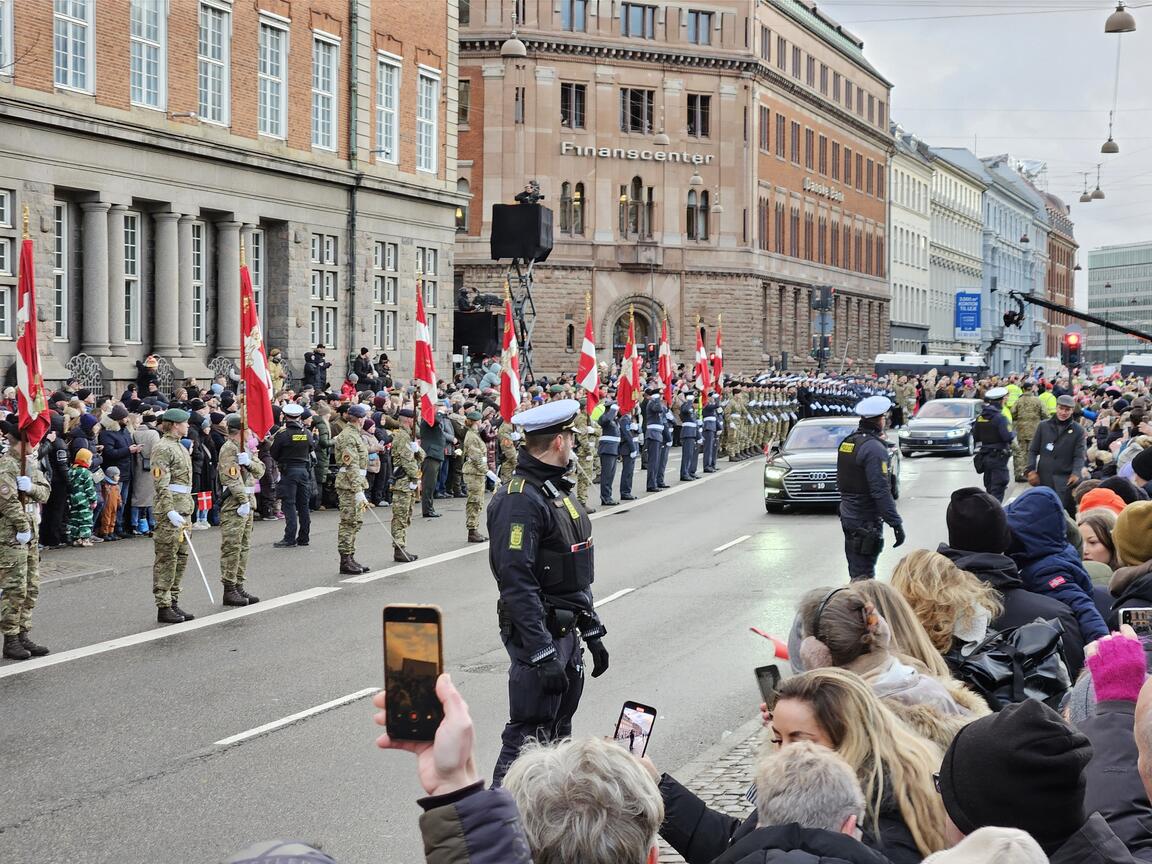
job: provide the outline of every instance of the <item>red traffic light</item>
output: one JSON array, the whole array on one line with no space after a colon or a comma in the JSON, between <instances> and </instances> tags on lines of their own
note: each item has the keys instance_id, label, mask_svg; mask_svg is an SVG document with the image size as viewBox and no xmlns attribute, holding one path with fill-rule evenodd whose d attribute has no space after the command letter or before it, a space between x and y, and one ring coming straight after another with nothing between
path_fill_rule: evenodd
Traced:
<instances>
[{"instance_id":1,"label":"red traffic light","mask_svg":"<svg viewBox=\"0 0 1152 864\"><path fill-rule=\"evenodd\" d=\"M1070 348L1075 348L1079 347L1081 340L1080 334L1075 332L1070 332L1065 334L1065 344Z\"/></svg>"}]
</instances>

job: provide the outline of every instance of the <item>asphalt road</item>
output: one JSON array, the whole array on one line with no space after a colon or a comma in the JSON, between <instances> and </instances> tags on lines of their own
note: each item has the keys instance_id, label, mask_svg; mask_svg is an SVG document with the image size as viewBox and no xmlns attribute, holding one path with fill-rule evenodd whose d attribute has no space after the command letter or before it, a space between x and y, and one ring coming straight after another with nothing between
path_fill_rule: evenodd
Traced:
<instances>
[{"instance_id":1,"label":"asphalt road","mask_svg":"<svg viewBox=\"0 0 1152 864\"><path fill-rule=\"evenodd\" d=\"M506 658L495 627L496 590L487 562L487 545L465 544L462 500L439 502L444 519L415 521L408 544L423 557L413 565L392 565L389 537L368 518L357 557L377 570L351 583L337 575L334 512L315 513L310 548L273 550L281 523L257 523L248 587L263 603L227 613L209 604L197 573L190 565L180 605L202 616L195 621L159 629L150 594L151 543L135 540L49 554L97 557L117 569L113 577L44 588L35 620L35 637L54 648L48 658L0 667L0 858L10 862L152 864L219 861L257 839L294 838L319 844L342 862L421 862L416 800L421 794L410 755L377 751L368 693L382 684L381 607L390 602L437 603L443 611L445 663L470 705L478 731L478 766L490 774L506 714ZM723 470L619 508L602 508L593 518L597 555L596 595L607 628L612 669L587 683L574 732L609 735L625 698L659 709L648 755L672 772L749 720L759 701L752 669L772 660L770 644L749 631L749 625L785 635L798 597L812 587L843 582L842 536L832 511L764 514L760 459L720 464ZM944 512L951 489L979 483L967 458L904 459L902 510L908 530L908 549L884 550L878 572L887 574L906 550L945 539ZM217 597L218 530L192 534ZM259 734L251 730L304 714Z\"/></svg>"}]
</instances>

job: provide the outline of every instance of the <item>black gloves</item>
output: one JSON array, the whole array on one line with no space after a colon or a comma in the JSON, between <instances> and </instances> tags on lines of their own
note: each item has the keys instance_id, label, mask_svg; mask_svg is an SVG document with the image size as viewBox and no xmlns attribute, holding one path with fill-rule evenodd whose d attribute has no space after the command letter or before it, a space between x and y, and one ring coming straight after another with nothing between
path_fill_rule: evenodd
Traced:
<instances>
[{"instance_id":1,"label":"black gloves","mask_svg":"<svg viewBox=\"0 0 1152 864\"><path fill-rule=\"evenodd\" d=\"M554 656L536 666L544 693L552 695L563 693L567 689L568 681L564 666L557 657Z\"/></svg>"},{"instance_id":2,"label":"black gloves","mask_svg":"<svg viewBox=\"0 0 1152 864\"><path fill-rule=\"evenodd\" d=\"M892 548L898 548L905 542L906 536L902 525L899 524L892 526L894 533L895 541Z\"/></svg>"},{"instance_id":3,"label":"black gloves","mask_svg":"<svg viewBox=\"0 0 1152 864\"><path fill-rule=\"evenodd\" d=\"M586 641L587 647L592 656L593 662L593 669L591 673L591 677L596 678L603 674L609 667L609 654L600 639L594 639Z\"/></svg>"}]
</instances>

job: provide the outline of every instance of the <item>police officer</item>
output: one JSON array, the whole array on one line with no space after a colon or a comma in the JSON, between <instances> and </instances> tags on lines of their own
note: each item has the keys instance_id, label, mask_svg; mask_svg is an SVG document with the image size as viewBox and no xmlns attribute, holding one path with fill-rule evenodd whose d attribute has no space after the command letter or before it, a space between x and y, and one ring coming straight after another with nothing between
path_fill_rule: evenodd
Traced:
<instances>
[{"instance_id":1,"label":"police officer","mask_svg":"<svg viewBox=\"0 0 1152 864\"><path fill-rule=\"evenodd\" d=\"M703 456L703 473L715 473L717 429L717 416L719 412L718 397L714 392L706 400L702 409L702 418L701 422L702 428L701 444Z\"/></svg>"},{"instance_id":2,"label":"police officer","mask_svg":"<svg viewBox=\"0 0 1152 864\"><path fill-rule=\"evenodd\" d=\"M647 479L646 488L648 492L656 492L663 488L668 488L664 482L663 469L664 428L666 411L660 393L659 385L648 389L649 396L644 405L645 431L645 444L647 460Z\"/></svg>"},{"instance_id":3,"label":"police officer","mask_svg":"<svg viewBox=\"0 0 1152 864\"><path fill-rule=\"evenodd\" d=\"M602 506L616 506L619 502L612 497L617 463L621 449L621 441L618 406L614 403L608 403L598 421L601 431L598 441L598 453L600 464L600 496Z\"/></svg>"},{"instance_id":4,"label":"police officer","mask_svg":"<svg viewBox=\"0 0 1152 864\"><path fill-rule=\"evenodd\" d=\"M639 445L634 428L634 417L630 414L621 414L618 423L620 437L619 452L621 461L620 472L620 501L626 501L635 500L635 496L631 493L636 460L639 456Z\"/></svg>"},{"instance_id":5,"label":"police officer","mask_svg":"<svg viewBox=\"0 0 1152 864\"><path fill-rule=\"evenodd\" d=\"M304 407L295 403L284 404L281 412L285 420L285 426L275 437L271 445L270 454L277 463L280 474L278 489L285 518L285 532L283 538L272 545L278 548L310 545L310 513L309 504L313 474L312 460L313 442L311 432L303 426Z\"/></svg>"},{"instance_id":6,"label":"police officer","mask_svg":"<svg viewBox=\"0 0 1152 864\"><path fill-rule=\"evenodd\" d=\"M221 549L220 573L223 586L223 604L229 606L244 606L258 602L260 598L247 592L244 587L254 518L252 512L256 502L254 491L255 481L264 476L265 467L247 446L242 418L239 414L229 414L225 420L229 438L220 447L217 471L221 487L227 494L220 505Z\"/></svg>"},{"instance_id":7,"label":"police officer","mask_svg":"<svg viewBox=\"0 0 1152 864\"><path fill-rule=\"evenodd\" d=\"M973 439L981 446L974 456L974 462L977 472L982 474L986 492L1002 503L1010 478L1008 464L1011 454L1011 447L1014 435L1003 412L1003 400L1008 394L1006 387L994 387L985 392L983 408L973 427Z\"/></svg>"},{"instance_id":8,"label":"police officer","mask_svg":"<svg viewBox=\"0 0 1152 864\"><path fill-rule=\"evenodd\" d=\"M558 400L520 413L512 419L526 434L512 479L494 495L486 519L491 539L489 559L501 595L497 606L501 637L511 660L509 672L509 719L502 736L502 747L492 779L497 787L527 738L548 742L570 735L573 716L578 706L584 683L581 636L593 658L592 678L606 672L610 658L601 640L606 632L594 610L591 590L594 574L590 519L573 492L573 484L565 478L573 452L573 429L579 406L575 400Z\"/></svg>"},{"instance_id":9,"label":"police officer","mask_svg":"<svg viewBox=\"0 0 1152 864\"><path fill-rule=\"evenodd\" d=\"M846 438L839 447L837 465L838 488L841 496L840 517L845 539L845 551L851 580L874 578L876 561L883 546L883 522L891 526L895 535L894 549L904 543L905 533L891 494L888 449L882 438L886 416L893 404L885 396L871 396L857 404L855 411L861 417L858 429Z\"/></svg>"},{"instance_id":10,"label":"police officer","mask_svg":"<svg viewBox=\"0 0 1152 864\"><path fill-rule=\"evenodd\" d=\"M689 398L694 394L690 393L680 405L681 437L682 454L680 472L680 481L698 479L698 454L697 445L699 440L694 398Z\"/></svg>"}]
</instances>

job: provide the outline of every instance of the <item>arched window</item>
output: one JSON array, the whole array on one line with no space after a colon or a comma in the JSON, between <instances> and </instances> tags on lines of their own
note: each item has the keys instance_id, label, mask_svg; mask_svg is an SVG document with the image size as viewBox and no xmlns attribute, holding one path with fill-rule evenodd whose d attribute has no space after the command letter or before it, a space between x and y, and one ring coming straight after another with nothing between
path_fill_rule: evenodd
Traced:
<instances>
[{"instance_id":1,"label":"arched window","mask_svg":"<svg viewBox=\"0 0 1152 864\"><path fill-rule=\"evenodd\" d=\"M695 190L689 190L687 198L685 227L688 239L698 239L697 234L697 225L698 197Z\"/></svg>"},{"instance_id":2,"label":"arched window","mask_svg":"<svg viewBox=\"0 0 1152 864\"><path fill-rule=\"evenodd\" d=\"M709 220L710 206L709 193L703 190L700 194L700 204L697 211L697 239L702 240L708 240L709 236Z\"/></svg>"},{"instance_id":3,"label":"arched window","mask_svg":"<svg viewBox=\"0 0 1152 864\"><path fill-rule=\"evenodd\" d=\"M455 220L456 231L459 233L466 233L468 229L469 204L467 202L456 207ZM470 186L468 181L464 178L459 178L457 182L457 192L463 195L470 195Z\"/></svg>"},{"instance_id":4,"label":"arched window","mask_svg":"<svg viewBox=\"0 0 1152 864\"><path fill-rule=\"evenodd\" d=\"M645 187L641 178L636 175L628 186L620 186L619 212L620 232L623 237L650 238L652 233L654 206L654 187Z\"/></svg>"},{"instance_id":5,"label":"arched window","mask_svg":"<svg viewBox=\"0 0 1152 864\"><path fill-rule=\"evenodd\" d=\"M563 235L572 233L572 187L570 183L566 181L561 184L560 203L560 231Z\"/></svg>"},{"instance_id":6,"label":"arched window","mask_svg":"<svg viewBox=\"0 0 1152 864\"><path fill-rule=\"evenodd\" d=\"M575 185L572 197L572 233L575 235L584 235L585 192L585 187L583 183L577 183Z\"/></svg>"},{"instance_id":7,"label":"arched window","mask_svg":"<svg viewBox=\"0 0 1152 864\"><path fill-rule=\"evenodd\" d=\"M565 350L570 353L574 351L575 333L575 325L572 323L567 323L565 329Z\"/></svg>"}]
</instances>

